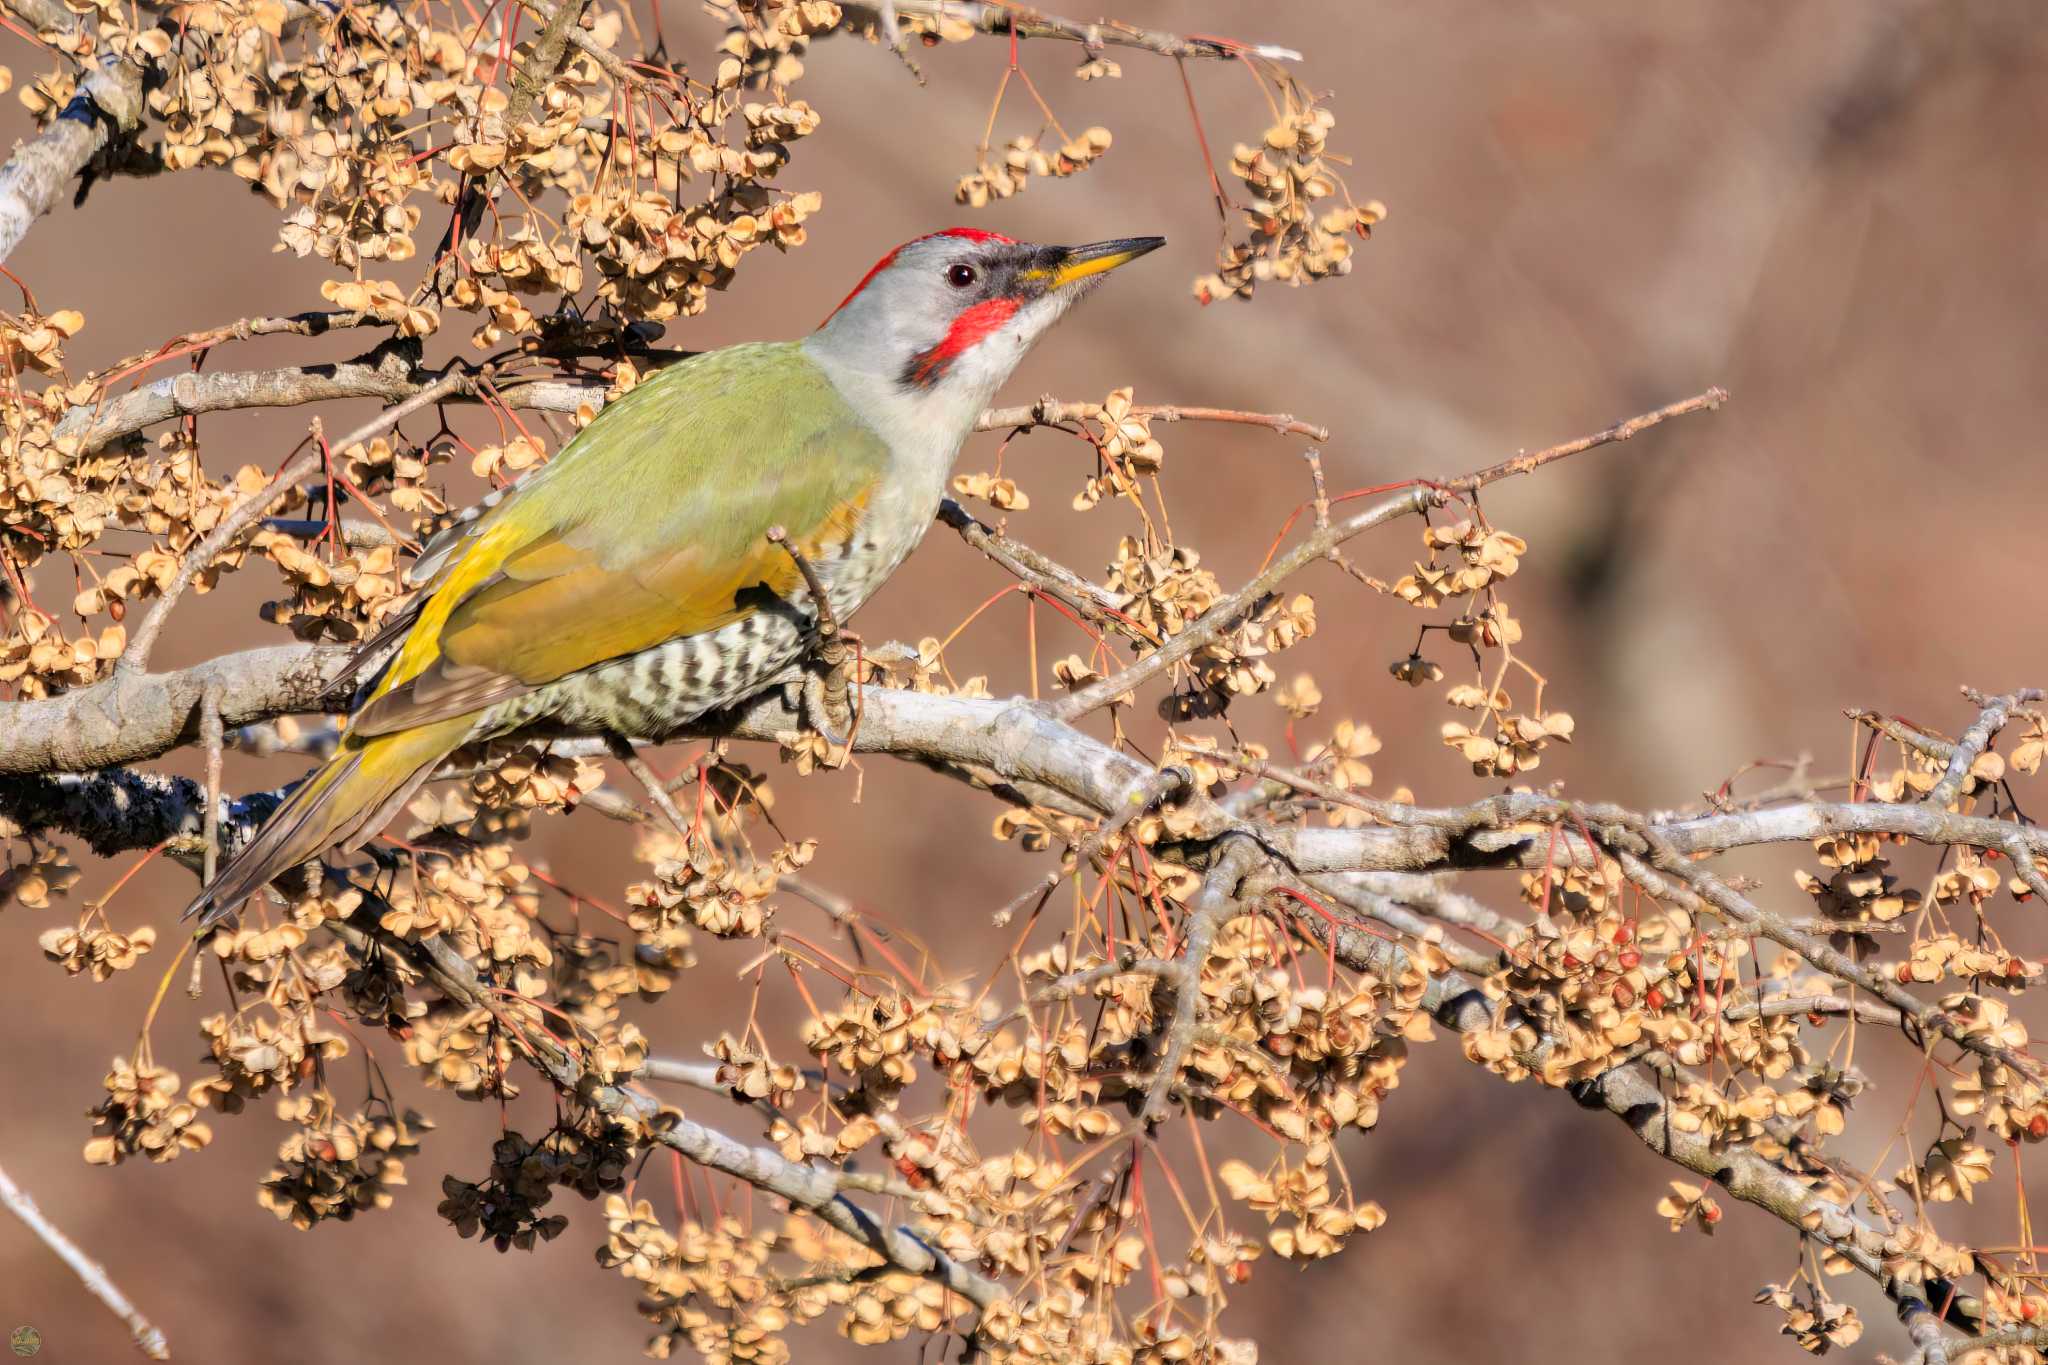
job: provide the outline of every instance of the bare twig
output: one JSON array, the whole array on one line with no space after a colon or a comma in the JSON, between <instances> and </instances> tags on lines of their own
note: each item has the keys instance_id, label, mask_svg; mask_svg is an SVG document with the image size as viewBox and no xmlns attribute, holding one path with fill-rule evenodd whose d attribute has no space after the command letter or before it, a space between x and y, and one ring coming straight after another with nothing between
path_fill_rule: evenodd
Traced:
<instances>
[{"instance_id":1,"label":"bare twig","mask_svg":"<svg viewBox=\"0 0 2048 1365\"><path fill-rule=\"evenodd\" d=\"M1154 774L1138 786L1128 789L1123 808L1112 813L1071 850L1075 873L1085 870L1096 856L1108 850L1132 821L1191 786L1188 774L1180 768L1168 768ZM1021 892L994 915L992 922L997 928L1008 924L1017 912L1033 900L1054 890L1070 874L1061 867L1053 870Z\"/></svg>"},{"instance_id":2,"label":"bare twig","mask_svg":"<svg viewBox=\"0 0 2048 1365\"><path fill-rule=\"evenodd\" d=\"M1254 774L1333 806L1352 808L1391 823L1402 823L1404 815L1414 809L1328 783L1241 752L1225 753L1184 741L1177 741L1174 746L1176 751L1211 760L1227 768Z\"/></svg>"},{"instance_id":3,"label":"bare twig","mask_svg":"<svg viewBox=\"0 0 2048 1365\"><path fill-rule=\"evenodd\" d=\"M1112 22L1085 23L1061 18L1020 4L994 3L989 0L893 0L894 15L904 18L961 22L987 34L1079 42L1089 50L1112 46L1138 48L1167 57L1226 60L1250 56L1273 60L1301 60L1298 51L1267 45L1248 45L1206 36L1184 36ZM881 0L849 0L841 6L850 20L861 25L881 25L888 12Z\"/></svg>"},{"instance_id":4,"label":"bare twig","mask_svg":"<svg viewBox=\"0 0 2048 1365\"><path fill-rule=\"evenodd\" d=\"M1525 453L1495 465L1443 482L1442 487L1459 491L1469 491L1505 478L1529 473L1549 463L1605 445L1627 440L1670 419L1696 412L1716 410L1730 398L1726 389L1716 386L1698 395L1628 419L1596 433L1531 453Z\"/></svg>"},{"instance_id":5,"label":"bare twig","mask_svg":"<svg viewBox=\"0 0 2048 1365\"><path fill-rule=\"evenodd\" d=\"M957 530L962 539L1022 581L1073 608L1094 623L1107 626L1123 626L1151 640L1151 632L1122 612L1130 599L1094 584L1034 549L1012 539L979 521L949 497L941 502L938 519Z\"/></svg>"},{"instance_id":6,"label":"bare twig","mask_svg":"<svg viewBox=\"0 0 2048 1365\"><path fill-rule=\"evenodd\" d=\"M1319 532L1278 559L1252 581L1217 602L1164 645L1123 670L1079 690L1050 706L1053 714L1063 721L1072 721L1116 700L1169 670L1248 615L1280 583L1339 544L1377 526L1406 515L1418 515L1442 502L1444 494L1419 486Z\"/></svg>"},{"instance_id":7,"label":"bare twig","mask_svg":"<svg viewBox=\"0 0 2048 1365\"><path fill-rule=\"evenodd\" d=\"M1615 850L1630 879L1653 895L1711 909L1796 953L1812 965L1841 981L1852 983L1900 1011L1903 1017L1922 1031L1938 1034L1968 1051L1999 1062L2037 1081L2044 1078L2040 1063L1965 1027L1937 1006L1925 1004L1883 974L1862 965L1824 942L1794 930L1699 866L1667 857L1658 859L1655 867L1630 851Z\"/></svg>"},{"instance_id":8,"label":"bare twig","mask_svg":"<svg viewBox=\"0 0 2048 1365\"><path fill-rule=\"evenodd\" d=\"M1354 886L1322 880L1312 880L1303 883L1307 888L1415 940L1433 944L1455 968L1478 975L1485 975L1499 966L1498 957L1476 951L1443 936L1441 928L1433 928L1423 917L1389 897Z\"/></svg>"},{"instance_id":9,"label":"bare twig","mask_svg":"<svg viewBox=\"0 0 2048 1365\"><path fill-rule=\"evenodd\" d=\"M605 736L605 740L613 756L638 780L677 834L687 838L690 832L690 823L677 806L666 787L638 752L629 739L615 734Z\"/></svg>"},{"instance_id":10,"label":"bare twig","mask_svg":"<svg viewBox=\"0 0 2048 1365\"><path fill-rule=\"evenodd\" d=\"M1902 1025L1904 1017L1898 1009L1871 1001L1832 995L1802 995L1798 996L1777 996L1731 1004L1719 1016L1729 1022L1742 1022L1750 1019L1810 1015L1851 1015L1862 1021L1896 1028Z\"/></svg>"},{"instance_id":11,"label":"bare twig","mask_svg":"<svg viewBox=\"0 0 2048 1365\"><path fill-rule=\"evenodd\" d=\"M32 1197L0 1169L0 1201L76 1274L83 1286L127 1325L139 1350L146 1356L157 1361L171 1358L164 1332L149 1321L112 1280L104 1268L88 1256L41 1211Z\"/></svg>"},{"instance_id":12,"label":"bare twig","mask_svg":"<svg viewBox=\"0 0 2048 1365\"><path fill-rule=\"evenodd\" d=\"M1547 463L1631 437L1672 418L1717 407L1728 398L1725 391L1715 387L1702 394L1628 420L1587 437L1516 458L1449 481L1416 487L1351 517L1317 530L1244 586L1217 602L1164 646L1139 660L1128 669L1073 693L1052 708L1059 718L1070 721L1108 704L1175 666L1244 618L1280 583L1361 533L1404 515L1420 514L1447 501L1453 492L1471 491L1502 478L1525 473Z\"/></svg>"},{"instance_id":13,"label":"bare twig","mask_svg":"<svg viewBox=\"0 0 2048 1365\"><path fill-rule=\"evenodd\" d=\"M646 78L635 75L622 59L572 20L563 29L568 43L587 55L624 90L647 84ZM522 7L541 20L551 30L556 20L556 8L536 0L518 0Z\"/></svg>"},{"instance_id":14,"label":"bare twig","mask_svg":"<svg viewBox=\"0 0 2048 1365\"><path fill-rule=\"evenodd\" d=\"M1223 841L1197 892L1189 899L1182 927L1183 946L1179 958L1183 967L1172 1018L1161 1041L1159 1062L1137 1121L1148 1130L1164 1118L1181 1066L1195 1040L1201 1005L1201 992L1196 983L1219 930L1244 909L1238 899L1239 887L1263 856L1256 841L1237 836Z\"/></svg>"},{"instance_id":15,"label":"bare twig","mask_svg":"<svg viewBox=\"0 0 2048 1365\"><path fill-rule=\"evenodd\" d=\"M1263 427L1278 434L1303 436L1322 443L1331 437L1327 428L1297 419L1290 414L1274 414L1199 406L1156 404L1136 404L1130 408L1130 416L1168 423L1187 421L1225 423ZM1047 395L1030 405L988 410L977 420L976 429L982 431L1030 428L1104 418L1103 405L1087 401L1063 402Z\"/></svg>"},{"instance_id":16,"label":"bare twig","mask_svg":"<svg viewBox=\"0 0 2048 1365\"><path fill-rule=\"evenodd\" d=\"M342 520L339 525L341 542L351 548L364 549L400 544L399 538L388 528L373 522ZM306 540L315 540L330 530L325 520L269 517L262 520L264 529Z\"/></svg>"},{"instance_id":17,"label":"bare twig","mask_svg":"<svg viewBox=\"0 0 2048 1365\"><path fill-rule=\"evenodd\" d=\"M1956 1348L1967 1352L1988 1351L2010 1346L2024 1346L2037 1351L2048 1350L2048 1328L2023 1325L2011 1325L1994 1329L1955 1343Z\"/></svg>"},{"instance_id":18,"label":"bare twig","mask_svg":"<svg viewBox=\"0 0 2048 1365\"><path fill-rule=\"evenodd\" d=\"M54 427L55 439L76 442L81 453L89 454L161 422L220 411L297 406L333 400L372 397L400 403L447 376L422 379L416 370L417 350L409 345L391 345L359 360L317 367L289 367L258 371L187 372L157 380L110 400L70 408Z\"/></svg>"},{"instance_id":19,"label":"bare twig","mask_svg":"<svg viewBox=\"0 0 2048 1365\"><path fill-rule=\"evenodd\" d=\"M797 897L823 912L834 921L843 924L860 916L857 908L851 900L808 879L794 874L784 874L777 880L779 889Z\"/></svg>"},{"instance_id":20,"label":"bare twig","mask_svg":"<svg viewBox=\"0 0 2048 1365\"><path fill-rule=\"evenodd\" d=\"M1844 712L1848 717L1944 765L1955 750L1954 742L1926 734L1896 717L1886 716L1865 710L1851 710Z\"/></svg>"},{"instance_id":21,"label":"bare twig","mask_svg":"<svg viewBox=\"0 0 2048 1365\"><path fill-rule=\"evenodd\" d=\"M200 742L205 752L205 799L202 838L202 885L212 885L217 868L219 849L219 824L223 755L223 723L220 710L221 683L214 681L202 690L200 701Z\"/></svg>"}]
</instances>

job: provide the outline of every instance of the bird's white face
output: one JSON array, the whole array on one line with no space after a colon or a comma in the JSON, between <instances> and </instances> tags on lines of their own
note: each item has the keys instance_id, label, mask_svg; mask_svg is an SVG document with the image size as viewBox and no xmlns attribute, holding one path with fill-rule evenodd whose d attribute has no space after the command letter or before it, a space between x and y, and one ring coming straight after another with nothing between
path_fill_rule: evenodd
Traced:
<instances>
[{"instance_id":1,"label":"bird's white face","mask_svg":"<svg viewBox=\"0 0 2048 1365\"><path fill-rule=\"evenodd\" d=\"M982 230L962 228L918 238L884 257L806 344L830 369L860 373L870 402L894 424L908 423L950 435L955 445L1034 343L1110 270L1163 244L1160 238L1132 238L1071 248L1032 245Z\"/></svg>"}]
</instances>

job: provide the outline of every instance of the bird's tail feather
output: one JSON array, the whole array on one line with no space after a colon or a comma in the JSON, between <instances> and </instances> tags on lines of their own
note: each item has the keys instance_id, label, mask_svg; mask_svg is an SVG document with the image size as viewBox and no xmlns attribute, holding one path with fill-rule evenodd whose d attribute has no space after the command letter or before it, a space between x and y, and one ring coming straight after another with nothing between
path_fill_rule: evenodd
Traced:
<instances>
[{"instance_id":1,"label":"bird's tail feather","mask_svg":"<svg viewBox=\"0 0 2048 1365\"><path fill-rule=\"evenodd\" d=\"M184 916L199 915L202 930L221 920L271 880L334 847L350 852L382 828L447 754L464 742L475 718L467 715L374 738L347 737L330 762L303 781L275 810L252 841L235 855L187 908Z\"/></svg>"}]
</instances>

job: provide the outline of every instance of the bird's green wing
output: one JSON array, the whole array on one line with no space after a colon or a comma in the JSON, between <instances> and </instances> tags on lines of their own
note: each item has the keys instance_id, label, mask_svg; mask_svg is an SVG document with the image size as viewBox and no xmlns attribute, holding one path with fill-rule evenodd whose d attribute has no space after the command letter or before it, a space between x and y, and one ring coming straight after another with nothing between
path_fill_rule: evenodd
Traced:
<instances>
[{"instance_id":1,"label":"bird's green wing","mask_svg":"<svg viewBox=\"0 0 2048 1365\"><path fill-rule=\"evenodd\" d=\"M609 406L551 462L469 526L436 569L401 648L350 729L363 736L389 733L484 708L603 661L728 624L799 588L802 579L789 553L765 539L770 527L782 526L800 552L819 559L854 533L889 459L885 443L844 404L820 370L794 345L752 345L699 355L658 373Z\"/></svg>"}]
</instances>

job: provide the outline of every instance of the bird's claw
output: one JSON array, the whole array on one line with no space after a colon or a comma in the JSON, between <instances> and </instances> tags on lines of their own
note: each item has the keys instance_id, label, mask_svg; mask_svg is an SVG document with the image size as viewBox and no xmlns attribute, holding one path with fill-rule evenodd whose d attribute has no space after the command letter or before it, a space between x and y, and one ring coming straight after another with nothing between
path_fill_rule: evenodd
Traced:
<instances>
[{"instance_id":1,"label":"bird's claw","mask_svg":"<svg viewBox=\"0 0 2048 1365\"><path fill-rule=\"evenodd\" d=\"M843 677L835 695L832 675L843 672L843 665L826 673L806 672L801 691L803 719L825 740L836 766L850 750L850 739L854 718L847 702Z\"/></svg>"}]
</instances>

